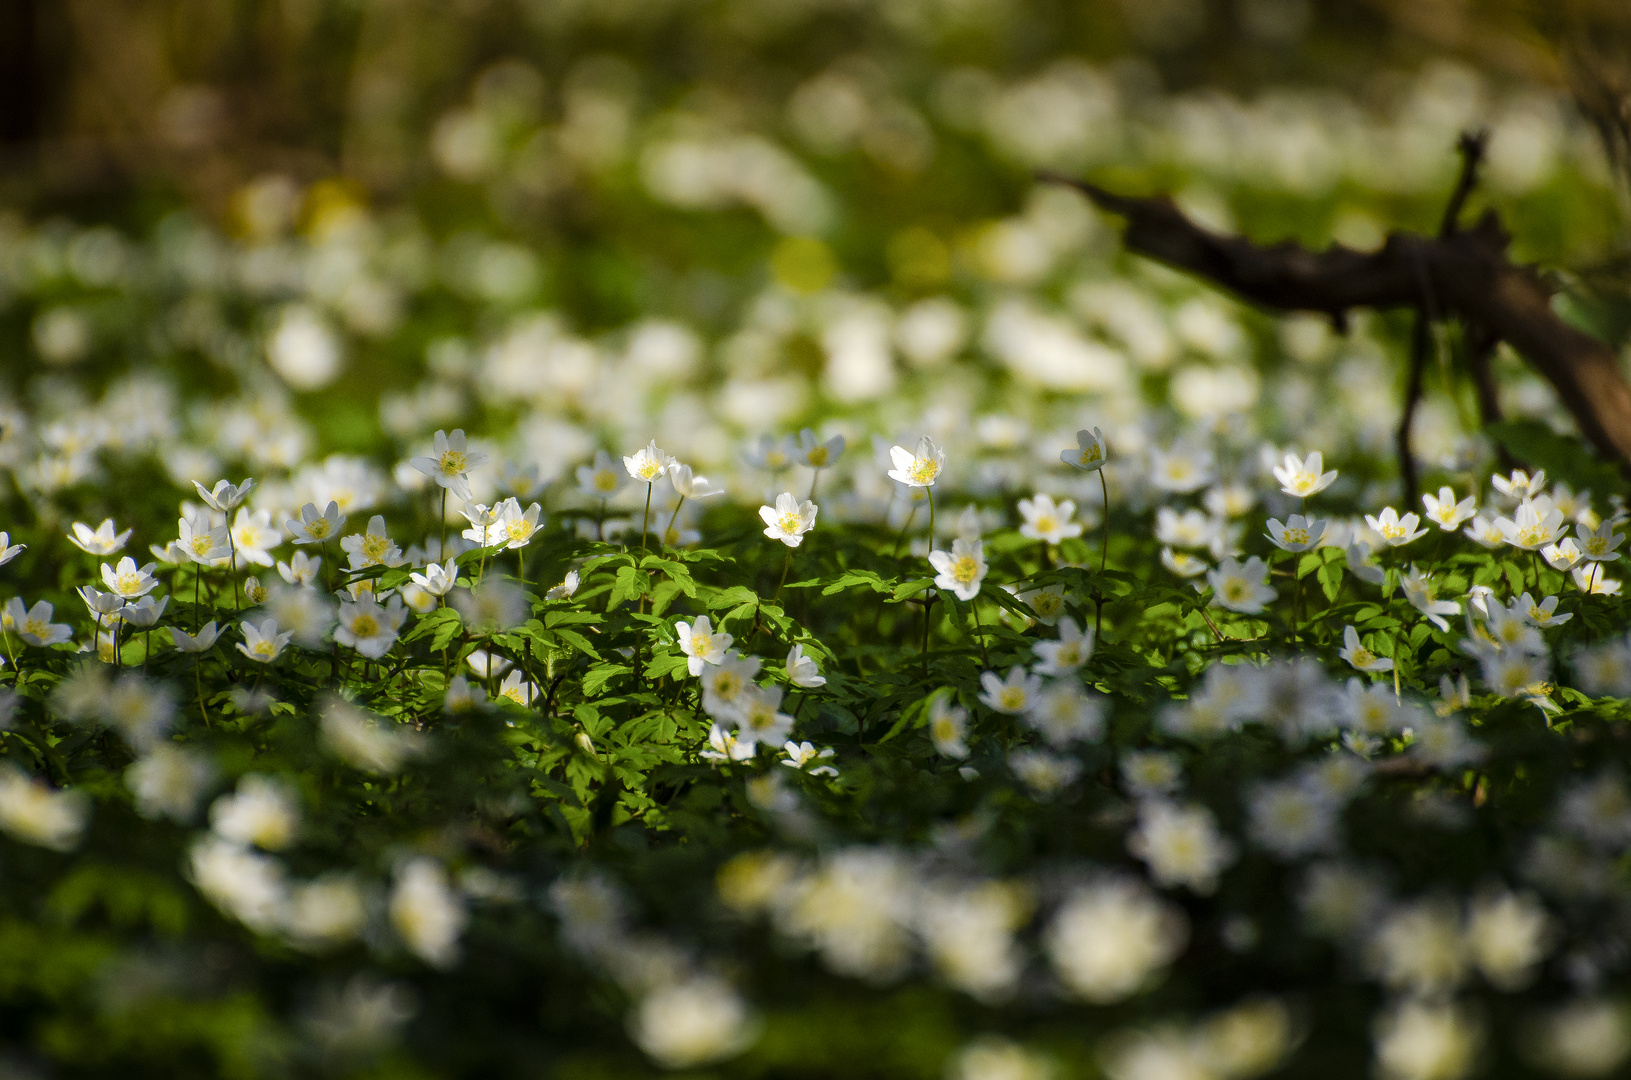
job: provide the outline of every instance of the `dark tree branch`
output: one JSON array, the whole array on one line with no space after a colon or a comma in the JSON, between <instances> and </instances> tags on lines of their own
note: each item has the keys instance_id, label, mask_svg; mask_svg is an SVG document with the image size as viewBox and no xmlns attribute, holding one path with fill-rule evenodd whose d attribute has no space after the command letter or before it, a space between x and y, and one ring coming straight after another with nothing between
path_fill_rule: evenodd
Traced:
<instances>
[{"instance_id":1,"label":"dark tree branch","mask_svg":"<svg viewBox=\"0 0 1631 1080\"><path fill-rule=\"evenodd\" d=\"M1491 210L1470 227L1439 238L1395 231L1377 252L1360 252L1336 244L1317 253L1289 241L1264 247L1241 237L1218 235L1191 221L1168 197L1138 198L1119 195L1089 182L1048 174L1044 178L1076 187L1100 208L1126 217L1124 241L1129 249L1204 278L1246 300L1275 310L1323 313L1341 328L1352 309L1420 308L1424 279L1441 314L1486 330L1494 341L1507 341L1556 391L1583 434L1601 452L1624 464L1631 463L1631 392L1610 346L1560 320L1551 308L1551 291L1534 270L1514 264L1506 257L1510 239Z\"/></svg>"}]
</instances>

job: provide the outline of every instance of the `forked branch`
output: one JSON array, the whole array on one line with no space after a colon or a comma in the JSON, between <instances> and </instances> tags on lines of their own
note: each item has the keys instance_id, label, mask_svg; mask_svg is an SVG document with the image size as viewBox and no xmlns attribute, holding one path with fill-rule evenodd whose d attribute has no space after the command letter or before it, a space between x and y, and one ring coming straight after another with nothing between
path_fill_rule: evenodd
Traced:
<instances>
[{"instance_id":1,"label":"forked branch","mask_svg":"<svg viewBox=\"0 0 1631 1080\"><path fill-rule=\"evenodd\" d=\"M1565 323L1551 309L1552 290L1534 270L1513 263L1507 256L1510 239L1493 211L1485 212L1470 229L1460 229L1455 221L1466 194L1459 185L1439 236L1394 231L1378 251L1362 252L1335 244L1317 253L1291 241L1263 246L1241 237L1217 234L1189 219L1169 197L1142 198L1119 195L1089 182L1048 173L1044 178L1076 188L1102 209L1126 217L1124 241L1129 249L1205 279L1247 301L1276 310L1320 313L1342 328L1351 310L1409 307L1432 319L1457 318L1489 346L1504 340L1552 385L1584 435L1602 454L1631 466L1631 386L1622 375L1614 351L1605 343ZM1479 394L1487 418L1495 409L1483 384ZM1469 170L1463 169L1464 182L1470 191Z\"/></svg>"}]
</instances>

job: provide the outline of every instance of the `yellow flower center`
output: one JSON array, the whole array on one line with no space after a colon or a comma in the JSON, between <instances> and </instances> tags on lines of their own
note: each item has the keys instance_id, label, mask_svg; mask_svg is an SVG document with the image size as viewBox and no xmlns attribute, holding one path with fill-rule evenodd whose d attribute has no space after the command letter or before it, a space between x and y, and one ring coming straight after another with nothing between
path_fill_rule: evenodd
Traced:
<instances>
[{"instance_id":1,"label":"yellow flower center","mask_svg":"<svg viewBox=\"0 0 1631 1080\"><path fill-rule=\"evenodd\" d=\"M998 700L1002 707L1009 710L1018 710L1024 707L1026 700L1026 693L1022 687L1004 686L998 694Z\"/></svg>"},{"instance_id":2,"label":"yellow flower center","mask_svg":"<svg viewBox=\"0 0 1631 1080\"><path fill-rule=\"evenodd\" d=\"M141 583L140 575L133 573L123 573L116 576L115 591L124 595L129 595L139 590Z\"/></svg>"},{"instance_id":3,"label":"yellow flower center","mask_svg":"<svg viewBox=\"0 0 1631 1080\"><path fill-rule=\"evenodd\" d=\"M1369 650L1362 647L1354 650L1353 657L1353 662L1356 667L1362 668L1371 665L1376 659L1376 655Z\"/></svg>"},{"instance_id":4,"label":"yellow flower center","mask_svg":"<svg viewBox=\"0 0 1631 1080\"><path fill-rule=\"evenodd\" d=\"M1037 518L1035 522L1035 527L1038 532L1045 533L1056 531L1058 527L1058 522L1055 517L1048 515L1042 515Z\"/></svg>"},{"instance_id":5,"label":"yellow flower center","mask_svg":"<svg viewBox=\"0 0 1631 1080\"><path fill-rule=\"evenodd\" d=\"M25 621L21 632L30 636L43 637L47 635L49 623L29 616Z\"/></svg>"},{"instance_id":6,"label":"yellow flower center","mask_svg":"<svg viewBox=\"0 0 1631 1080\"><path fill-rule=\"evenodd\" d=\"M1389 540L1400 539L1407 535L1407 530L1404 529L1402 525L1394 524L1384 524L1379 531L1380 535Z\"/></svg>"},{"instance_id":7,"label":"yellow flower center","mask_svg":"<svg viewBox=\"0 0 1631 1080\"><path fill-rule=\"evenodd\" d=\"M531 527L525 518L517 518L507 524L507 534L512 539L523 539L531 535Z\"/></svg>"},{"instance_id":8,"label":"yellow flower center","mask_svg":"<svg viewBox=\"0 0 1631 1080\"><path fill-rule=\"evenodd\" d=\"M440 468L444 475L451 476L459 475L466 471L467 459L465 452L451 449L443 453L440 463Z\"/></svg>"},{"instance_id":9,"label":"yellow flower center","mask_svg":"<svg viewBox=\"0 0 1631 1080\"><path fill-rule=\"evenodd\" d=\"M202 557L208 554L215 547L211 538L208 534L195 534L191 539L190 544L191 552L196 556Z\"/></svg>"},{"instance_id":10,"label":"yellow flower center","mask_svg":"<svg viewBox=\"0 0 1631 1080\"><path fill-rule=\"evenodd\" d=\"M692 654L699 658L705 658L711 654L713 649L712 634L693 633L691 637Z\"/></svg>"},{"instance_id":11,"label":"yellow flower center","mask_svg":"<svg viewBox=\"0 0 1631 1080\"><path fill-rule=\"evenodd\" d=\"M1286 528L1282 534L1283 542L1290 544L1305 545L1311 540L1308 530L1299 528Z\"/></svg>"},{"instance_id":12,"label":"yellow flower center","mask_svg":"<svg viewBox=\"0 0 1631 1080\"><path fill-rule=\"evenodd\" d=\"M1607 543L1605 539L1595 536L1591 536L1586 542L1585 547L1586 553L1596 555L1604 554L1607 550Z\"/></svg>"},{"instance_id":13,"label":"yellow flower center","mask_svg":"<svg viewBox=\"0 0 1631 1080\"><path fill-rule=\"evenodd\" d=\"M713 684L714 694L721 699L729 701L738 696L744 684L742 680L733 672L723 671L716 676Z\"/></svg>"},{"instance_id":14,"label":"yellow flower center","mask_svg":"<svg viewBox=\"0 0 1631 1080\"><path fill-rule=\"evenodd\" d=\"M1518 537L1521 544L1525 546L1535 546L1550 540L1550 530L1543 525L1535 525L1522 528L1518 531Z\"/></svg>"},{"instance_id":15,"label":"yellow flower center","mask_svg":"<svg viewBox=\"0 0 1631 1080\"><path fill-rule=\"evenodd\" d=\"M1236 602L1244 600L1248 595L1249 589L1246 583L1238 579L1232 579L1225 582L1223 591L1226 598Z\"/></svg>"},{"instance_id":16,"label":"yellow flower center","mask_svg":"<svg viewBox=\"0 0 1631 1080\"><path fill-rule=\"evenodd\" d=\"M978 578L980 569L976 560L972 556L965 555L954 558L950 569L950 576L959 583L965 585L970 584Z\"/></svg>"},{"instance_id":17,"label":"yellow flower center","mask_svg":"<svg viewBox=\"0 0 1631 1080\"><path fill-rule=\"evenodd\" d=\"M778 529L784 533L795 534L801 530L802 519L798 514L788 513L780 516L777 525Z\"/></svg>"},{"instance_id":18,"label":"yellow flower center","mask_svg":"<svg viewBox=\"0 0 1631 1080\"><path fill-rule=\"evenodd\" d=\"M1033 597L1031 604L1033 611L1042 616L1050 616L1061 610L1063 605L1063 599L1062 595L1049 592L1044 592Z\"/></svg>"},{"instance_id":19,"label":"yellow flower center","mask_svg":"<svg viewBox=\"0 0 1631 1080\"><path fill-rule=\"evenodd\" d=\"M1099 448L1096 444L1083 449L1079 454L1079 463L1083 465L1089 465L1098 461L1102 456Z\"/></svg>"},{"instance_id":20,"label":"yellow flower center","mask_svg":"<svg viewBox=\"0 0 1631 1080\"><path fill-rule=\"evenodd\" d=\"M263 639L255 644L251 650L258 656L270 658L276 655L277 650L276 641L269 639Z\"/></svg>"},{"instance_id":21,"label":"yellow flower center","mask_svg":"<svg viewBox=\"0 0 1631 1080\"><path fill-rule=\"evenodd\" d=\"M352 633L359 637L373 637L379 632L379 624L375 618L366 614L360 614L353 618L351 626Z\"/></svg>"},{"instance_id":22,"label":"yellow flower center","mask_svg":"<svg viewBox=\"0 0 1631 1080\"><path fill-rule=\"evenodd\" d=\"M310 537L321 540L327 537L331 527L331 522L326 518L321 517L308 522L305 529Z\"/></svg>"},{"instance_id":23,"label":"yellow flower center","mask_svg":"<svg viewBox=\"0 0 1631 1080\"><path fill-rule=\"evenodd\" d=\"M817 446L810 450L806 456L807 461L810 466L814 468L820 468L825 467L828 462L828 449L824 446Z\"/></svg>"},{"instance_id":24,"label":"yellow flower center","mask_svg":"<svg viewBox=\"0 0 1631 1080\"><path fill-rule=\"evenodd\" d=\"M916 458L908 471L908 475L915 484L927 486L935 480L940 466L933 459L925 458Z\"/></svg>"},{"instance_id":25,"label":"yellow flower center","mask_svg":"<svg viewBox=\"0 0 1631 1080\"><path fill-rule=\"evenodd\" d=\"M932 738L936 741L942 742L949 741L955 738L957 734L954 723L949 717L942 716L932 721L931 728Z\"/></svg>"},{"instance_id":26,"label":"yellow flower center","mask_svg":"<svg viewBox=\"0 0 1631 1080\"><path fill-rule=\"evenodd\" d=\"M600 470L594 474L593 485L597 490L607 493L616 492L618 485L617 475L609 470Z\"/></svg>"}]
</instances>

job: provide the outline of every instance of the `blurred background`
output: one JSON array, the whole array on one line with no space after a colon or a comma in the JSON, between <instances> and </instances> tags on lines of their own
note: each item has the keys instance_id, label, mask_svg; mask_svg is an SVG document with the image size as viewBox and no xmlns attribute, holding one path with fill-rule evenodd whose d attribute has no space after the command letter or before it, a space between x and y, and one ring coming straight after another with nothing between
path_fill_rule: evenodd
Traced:
<instances>
[{"instance_id":1,"label":"blurred background","mask_svg":"<svg viewBox=\"0 0 1631 1080\"><path fill-rule=\"evenodd\" d=\"M1494 134L1478 207L1498 207L1516 236L1516 253L1555 272L1568 316L1621 345L1631 327L1626 291L1631 113L1631 4L1608 0L573 0L0 0L0 356L18 409L76 408L134 372L182 374L181 393L248 394L263 413L240 450L256 463L286 418L306 417L319 447L373 451L459 422L509 431L547 480L598 442L629 446L657 433L703 464L731 462L742 438L802 423L875 430L899 424L972 430L999 449L1032 431L1114 416L1128 447L1247 412L1267 435L1288 439L1342 402L1328 449L1387 449L1403 337L1394 319L1365 320L1344 340L1315 320L1266 320L1213 292L1120 254L1114 228L1071 193L1034 182L1037 168L1064 169L1130 192L1172 191L1201 220L1258 237L1374 246L1390 228L1433 228L1455 176L1457 133L1487 126ZM1419 452L1428 465L1463 460L1477 418L1447 365L1418 423ZM1506 356L1508 409L1568 429L1546 387ZM204 465L173 460L178 477Z\"/></svg>"}]
</instances>

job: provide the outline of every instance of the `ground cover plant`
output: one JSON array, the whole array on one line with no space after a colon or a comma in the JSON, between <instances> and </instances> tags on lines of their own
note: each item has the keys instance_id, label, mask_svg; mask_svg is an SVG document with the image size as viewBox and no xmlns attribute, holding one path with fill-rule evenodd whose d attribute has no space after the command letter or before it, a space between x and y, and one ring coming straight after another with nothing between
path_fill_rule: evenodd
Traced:
<instances>
[{"instance_id":1,"label":"ground cover plant","mask_svg":"<svg viewBox=\"0 0 1631 1080\"><path fill-rule=\"evenodd\" d=\"M1138 56L1049 51L1074 22L1043 4L901 3L877 9L752 0L691 20L671 5L541 4L400 140L360 102L345 167L254 166L214 203L135 185L134 206L40 201L0 220L0 1077L915 1077L954 1080L1241 1080L1278 1075L1407 1080L1622 1074L1631 1058L1631 644L1625 594L1626 477L1580 436L1582 411L1429 286L1417 316L1296 299L1320 315L1259 312L1123 249L1122 196L1176 192L1184 228L1372 252L1392 227L1482 244L1494 208L1554 316L1612 363L1631 326L1615 261L1624 215L1602 145L1557 94L1438 61L1392 72L1376 86L1224 95ZM1290 49L1269 3L1244 56ZM1190 266L1265 303L1261 275ZM189 162L255 156L201 142ZM453 50L463 26L413 31ZM167 111L178 132L209 109Z\"/></svg>"}]
</instances>

